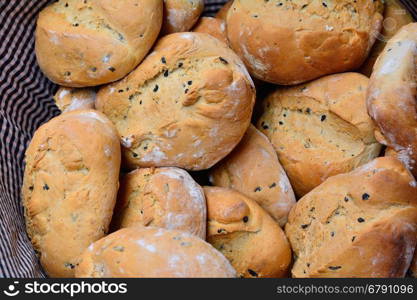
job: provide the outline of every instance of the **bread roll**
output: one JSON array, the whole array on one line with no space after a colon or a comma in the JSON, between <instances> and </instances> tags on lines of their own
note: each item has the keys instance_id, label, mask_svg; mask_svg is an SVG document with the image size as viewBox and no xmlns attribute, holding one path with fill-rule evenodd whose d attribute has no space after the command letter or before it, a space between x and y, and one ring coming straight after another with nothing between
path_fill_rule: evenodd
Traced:
<instances>
[{"instance_id":1,"label":"bread roll","mask_svg":"<svg viewBox=\"0 0 417 300\"><path fill-rule=\"evenodd\" d=\"M98 93L96 107L103 112L113 121L122 137L124 159L128 167L147 167L174 166L192 170L208 169L228 154L239 142L249 125L254 102L255 92L253 83L242 62L225 44L206 34L196 33L175 33L160 39L153 51L137 69L121 81L103 88Z\"/></svg>"},{"instance_id":2,"label":"bread roll","mask_svg":"<svg viewBox=\"0 0 417 300\"><path fill-rule=\"evenodd\" d=\"M410 269L411 276L414 276L412 277L417 278L417 245L416 248L414 256Z\"/></svg>"},{"instance_id":3,"label":"bread roll","mask_svg":"<svg viewBox=\"0 0 417 300\"><path fill-rule=\"evenodd\" d=\"M92 277L96 278L139 277L162 278L225 277L236 277L236 272L224 256L207 243L193 235L180 231L148 227L136 226L119 230L92 244L86 249L81 257L81 264L77 267L75 276L79 278Z\"/></svg>"},{"instance_id":4,"label":"bread roll","mask_svg":"<svg viewBox=\"0 0 417 300\"><path fill-rule=\"evenodd\" d=\"M368 162L379 155L382 146L376 141L374 134L375 127L366 110L366 95L369 79L363 75L356 73L341 73L343 74L330 75L304 85L288 88L278 89L267 97L265 104L265 111L258 122L258 127L271 141L297 195L303 196L328 178L334 175L348 172L361 165Z\"/></svg>"},{"instance_id":5,"label":"bread roll","mask_svg":"<svg viewBox=\"0 0 417 300\"><path fill-rule=\"evenodd\" d=\"M235 0L232 5L227 16L227 32L231 46L243 60L252 75L261 80L282 85L292 85L315 79L324 75L348 71L360 67L366 58L372 46L381 27L383 6L381 0L376 1L362 0L355 1L349 0L327 1L320 0L306 1L302 0L284 1L263 1Z\"/></svg>"},{"instance_id":6,"label":"bread roll","mask_svg":"<svg viewBox=\"0 0 417 300\"><path fill-rule=\"evenodd\" d=\"M282 277L286 276L291 260L291 252L289 244L284 233L275 221L254 201L234 190L225 188L215 187L205 187L204 190L207 198L208 214L208 234L207 239L212 245L226 256L236 270L239 276L248 278L259 277Z\"/></svg>"},{"instance_id":7,"label":"bread roll","mask_svg":"<svg viewBox=\"0 0 417 300\"><path fill-rule=\"evenodd\" d=\"M61 111L63 113L76 110L80 110L93 109L95 108L95 103L96 93L94 89L87 88L83 89L72 88L60 87L54 97L54 101L57 106Z\"/></svg>"},{"instance_id":8,"label":"bread roll","mask_svg":"<svg viewBox=\"0 0 417 300\"><path fill-rule=\"evenodd\" d=\"M112 226L114 230L135 225L151 226L161 228L182 230L194 234L203 239L206 237L206 203L203 190L186 171L176 168L145 168L143 169L138 169L124 176L119 193L115 212L113 217Z\"/></svg>"},{"instance_id":9,"label":"bread roll","mask_svg":"<svg viewBox=\"0 0 417 300\"><path fill-rule=\"evenodd\" d=\"M229 0L226 4L224 4L222 8L218 11L215 17L222 20L226 21L228 12L230 8L233 3L233 0Z\"/></svg>"},{"instance_id":10,"label":"bread roll","mask_svg":"<svg viewBox=\"0 0 417 300\"><path fill-rule=\"evenodd\" d=\"M189 31L194 25L197 21L204 9L204 0L164 0L164 20L162 29L162 33L166 34Z\"/></svg>"},{"instance_id":11,"label":"bread roll","mask_svg":"<svg viewBox=\"0 0 417 300\"><path fill-rule=\"evenodd\" d=\"M413 177L396 158L379 158L349 173L335 176L328 179L321 185L298 201L290 213L286 231L296 258L292 271L293 277L403 277L410 266L417 240L417 184Z\"/></svg>"},{"instance_id":12,"label":"bread roll","mask_svg":"<svg viewBox=\"0 0 417 300\"><path fill-rule=\"evenodd\" d=\"M37 130L26 152L26 165L22 192L25 211L27 231L35 250L39 253L41 265L50 277L73 277L75 268L79 262L79 256L89 244L99 239L105 235L108 229L116 199L121 154L119 140L116 130L108 119L102 114L92 110L67 112L51 120Z\"/></svg>"},{"instance_id":13,"label":"bread roll","mask_svg":"<svg viewBox=\"0 0 417 300\"><path fill-rule=\"evenodd\" d=\"M387 44L376 63L371 77L367 100L368 110L370 115L376 122L382 135L381 142L397 152L398 157L417 177L417 91L416 87L417 81L417 74L416 70L417 66L416 54L417 48L417 23L412 23L403 27Z\"/></svg>"},{"instance_id":14,"label":"bread roll","mask_svg":"<svg viewBox=\"0 0 417 300\"><path fill-rule=\"evenodd\" d=\"M278 160L277 155L272 145L264 134L260 132L252 125L251 125L239 145L223 160L211 171L210 177L214 186L226 187L234 189L254 200L262 207L283 227L286 223L288 214L291 208L295 203L295 196L287 176Z\"/></svg>"},{"instance_id":15,"label":"bread roll","mask_svg":"<svg viewBox=\"0 0 417 300\"><path fill-rule=\"evenodd\" d=\"M224 21L220 19L209 17L202 17L193 29L194 32L205 33L209 34L214 37L218 39L228 45L228 44L225 21Z\"/></svg>"},{"instance_id":16,"label":"bread roll","mask_svg":"<svg viewBox=\"0 0 417 300\"><path fill-rule=\"evenodd\" d=\"M48 78L59 85L70 87L80 87L95 86L115 81L122 78L136 67L149 51L158 35L162 25L163 4L162 0L125 0L121 1L103 0L88 1L80 0L68 0L55 2L41 11L37 22L36 35L36 54L39 66Z\"/></svg>"},{"instance_id":17,"label":"bread roll","mask_svg":"<svg viewBox=\"0 0 417 300\"><path fill-rule=\"evenodd\" d=\"M383 50L387 43L389 39L395 35L400 28L414 21L411 15L399 0L385 0L384 20L383 21L381 34L378 34L377 39L373 47L369 56L365 62L360 68L360 72L369 77L371 75L373 67L378 57Z\"/></svg>"}]
</instances>

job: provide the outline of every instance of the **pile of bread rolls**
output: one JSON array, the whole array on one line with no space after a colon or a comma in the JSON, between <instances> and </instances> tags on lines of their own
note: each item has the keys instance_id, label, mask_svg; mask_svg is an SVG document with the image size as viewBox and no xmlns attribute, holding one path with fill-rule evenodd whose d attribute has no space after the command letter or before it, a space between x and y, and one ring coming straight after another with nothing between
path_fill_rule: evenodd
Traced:
<instances>
[{"instance_id":1,"label":"pile of bread rolls","mask_svg":"<svg viewBox=\"0 0 417 300\"><path fill-rule=\"evenodd\" d=\"M60 0L45 8L39 15L36 32L36 54L39 66L50 80L61 86L54 98L62 113L37 129L26 152L23 194L27 231L46 273L53 277L399 277L417 276L417 182L413 176L417 176L417 26L398 1L345 0L291 1L270 0L266 1L236 0L228 2L215 18L200 17L205 3L197 0Z\"/></svg>"}]
</instances>

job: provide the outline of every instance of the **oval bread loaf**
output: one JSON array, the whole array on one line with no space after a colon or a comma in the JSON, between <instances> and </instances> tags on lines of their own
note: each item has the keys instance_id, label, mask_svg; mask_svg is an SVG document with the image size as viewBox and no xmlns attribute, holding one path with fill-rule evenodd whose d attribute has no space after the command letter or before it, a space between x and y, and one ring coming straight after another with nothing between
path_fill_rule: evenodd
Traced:
<instances>
[{"instance_id":1,"label":"oval bread loaf","mask_svg":"<svg viewBox=\"0 0 417 300\"><path fill-rule=\"evenodd\" d=\"M376 140L374 135L375 125L367 113L366 104L366 95L369 79L360 73L341 73L343 74L330 75L304 85L288 88L280 88L268 96L264 104L265 111L258 122L258 127L270 140L278 154L279 159L286 172L297 195L302 196L331 176L342 173L346 173L378 156L382 147Z\"/></svg>"},{"instance_id":2,"label":"oval bread loaf","mask_svg":"<svg viewBox=\"0 0 417 300\"><path fill-rule=\"evenodd\" d=\"M335 176L328 179L322 184L297 202L290 213L288 222L286 226L286 233L297 258L292 271L293 277L403 277L406 273L412 260L417 240L417 183L411 174L397 159L390 157L377 159L349 173Z\"/></svg>"},{"instance_id":3,"label":"oval bread loaf","mask_svg":"<svg viewBox=\"0 0 417 300\"><path fill-rule=\"evenodd\" d=\"M262 207L277 221L280 226L284 226L287 220L288 213L295 203L295 196L286 174L278 160L278 158L274 148L265 135L260 132L252 125L251 125L239 145L223 160L212 169L210 176L211 181L215 186L226 187L234 189L254 200Z\"/></svg>"},{"instance_id":4,"label":"oval bread loaf","mask_svg":"<svg viewBox=\"0 0 417 300\"><path fill-rule=\"evenodd\" d=\"M74 87L80 87L95 86L115 81L122 78L136 67L149 51L158 35L162 25L163 4L162 0L94 0L68 0L55 2L41 11L38 18L36 30L36 56L41 69L50 80L63 86Z\"/></svg>"},{"instance_id":5,"label":"oval bread loaf","mask_svg":"<svg viewBox=\"0 0 417 300\"><path fill-rule=\"evenodd\" d=\"M95 109L95 103L96 93L94 89L87 88L83 89L72 88L60 87L54 97L54 101L57 106L61 111L63 113L76 110L80 110Z\"/></svg>"},{"instance_id":6,"label":"oval bread loaf","mask_svg":"<svg viewBox=\"0 0 417 300\"><path fill-rule=\"evenodd\" d=\"M209 168L231 152L241 139L249 125L254 103L255 93L253 83L242 62L225 44L207 34L195 33L175 33L160 39L153 51L138 68L121 81L103 88L99 91L96 103L96 107L110 118L116 126L122 139L124 159L128 167L158 167L173 166L191 170L201 170Z\"/></svg>"},{"instance_id":7,"label":"oval bread loaf","mask_svg":"<svg viewBox=\"0 0 417 300\"><path fill-rule=\"evenodd\" d=\"M326 0L315 0L311 1L297 0L288 1L276 0L265 1L235 0L227 15L227 31L230 45L243 60L252 75L261 80L282 85L292 85L315 79L324 75L349 71L360 67L366 58L372 46L381 27L383 6L381 1L357 0L359 1L345 0L332 1Z\"/></svg>"},{"instance_id":8,"label":"oval bread loaf","mask_svg":"<svg viewBox=\"0 0 417 300\"><path fill-rule=\"evenodd\" d=\"M286 277L291 260L291 250L287 239L284 233L277 223L254 201L246 197L237 191L231 189L216 187L205 187L204 190L207 198L208 214L208 228L207 239L212 245L226 256L237 271L239 276L248 278L261 277Z\"/></svg>"},{"instance_id":9,"label":"oval bread loaf","mask_svg":"<svg viewBox=\"0 0 417 300\"><path fill-rule=\"evenodd\" d=\"M112 223L113 230L136 225L151 226L161 228L181 230L194 234L204 240L206 236L206 203L204 193L202 189L185 170L177 168L145 168L138 169L124 176L119 193L116 207Z\"/></svg>"},{"instance_id":10,"label":"oval bread loaf","mask_svg":"<svg viewBox=\"0 0 417 300\"><path fill-rule=\"evenodd\" d=\"M166 34L189 31L194 25L197 21L204 9L204 0L164 0L164 20L162 28L162 33Z\"/></svg>"},{"instance_id":11,"label":"oval bread loaf","mask_svg":"<svg viewBox=\"0 0 417 300\"><path fill-rule=\"evenodd\" d=\"M218 11L215 17L222 20L226 21L228 12L233 3L233 0L229 0L226 4L224 4L222 8Z\"/></svg>"},{"instance_id":12,"label":"oval bread loaf","mask_svg":"<svg viewBox=\"0 0 417 300\"><path fill-rule=\"evenodd\" d=\"M397 153L397 157L417 176L417 72L417 23L412 23L403 27L387 44L384 50L378 58L371 76L367 99L367 103L369 114L376 122L381 133L379 137L381 143L386 145Z\"/></svg>"},{"instance_id":13,"label":"oval bread loaf","mask_svg":"<svg viewBox=\"0 0 417 300\"><path fill-rule=\"evenodd\" d=\"M66 113L53 119L42 126L37 130L26 152L26 165L22 190L26 219L27 232L35 249L40 254L40 261L47 274L52 277L73 277L74 269L79 262L79 255L93 242L104 236L108 229L116 199L121 156L119 139L115 128L105 116L98 112L90 110Z\"/></svg>"},{"instance_id":14,"label":"oval bread loaf","mask_svg":"<svg viewBox=\"0 0 417 300\"><path fill-rule=\"evenodd\" d=\"M96 242L89 246L81 257L81 262L76 271L76 278L83 278L87 277L102 278L135 277L144 278L187 278L202 277L206 278L235 277L236 272L224 256L209 244L193 235L181 231L158 228L136 226L119 230Z\"/></svg>"}]
</instances>

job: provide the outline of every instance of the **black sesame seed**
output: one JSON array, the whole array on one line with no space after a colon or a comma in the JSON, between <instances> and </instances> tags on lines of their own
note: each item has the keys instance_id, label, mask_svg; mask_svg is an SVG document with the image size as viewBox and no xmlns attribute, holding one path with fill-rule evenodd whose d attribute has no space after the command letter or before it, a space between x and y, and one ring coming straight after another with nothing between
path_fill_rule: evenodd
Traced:
<instances>
[{"instance_id":1,"label":"black sesame seed","mask_svg":"<svg viewBox=\"0 0 417 300\"><path fill-rule=\"evenodd\" d=\"M344 197L344 201L347 202L349 201L349 198L348 197Z\"/></svg>"},{"instance_id":2,"label":"black sesame seed","mask_svg":"<svg viewBox=\"0 0 417 300\"><path fill-rule=\"evenodd\" d=\"M365 219L364 219L360 217L361 218L359 218L356 220L360 223L365 222Z\"/></svg>"},{"instance_id":3,"label":"black sesame seed","mask_svg":"<svg viewBox=\"0 0 417 300\"><path fill-rule=\"evenodd\" d=\"M162 56L161 61L163 64L166 64L166 59L167 58L163 57Z\"/></svg>"},{"instance_id":4,"label":"black sesame seed","mask_svg":"<svg viewBox=\"0 0 417 300\"><path fill-rule=\"evenodd\" d=\"M247 270L249 274L253 277L258 277L258 273L253 270L249 269Z\"/></svg>"},{"instance_id":5,"label":"black sesame seed","mask_svg":"<svg viewBox=\"0 0 417 300\"><path fill-rule=\"evenodd\" d=\"M322 115L321 118L321 120L322 122L326 120L327 116L326 115Z\"/></svg>"},{"instance_id":6,"label":"black sesame seed","mask_svg":"<svg viewBox=\"0 0 417 300\"><path fill-rule=\"evenodd\" d=\"M219 59L222 63L227 64L228 64L228 61L225 59L221 57L219 57Z\"/></svg>"},{"instance_id":7,"label":"black sesame seed","mask_svg":"<svg viewBox=\"0 0 417 300\"><path fill-rule=\"evenodd\" d=\"M169 72L167 69L164 73L164 77L168 77L169 76Z\"/></svg>"},{"instance_id":8,"label":"black sesame seed","mask_svg":"<svg viewBox=\"0 0 417 300\"><path fill-rule=\"evenodd\" d=\"M48 185L46 183L43 187L43 190L49 190L50 189Z\"/></svg>"},{"instance_id":9,"label":"black sesame seed","mask_svg":"<svg viewBox=\"0 0 417 300\"><path fill-rule=\"evenodd\" d=\"M132 153L132 156L136 158L137 156L138 158L138 154L136 153Z\"/></svg>"},{"instance_id":10,"label":"black sesame seed","mask_svg":"<svg viewBox=\"0 0 417 300\"><path fill-rule=\"evenodd\" d=\"M153 92L157 92L159 88L158 84L157 86L156 84L153 90Z\"/></svg>"},{"instance_id":11,"label":"black sesame seed","mask_svg":"<svg viewBox=\"0 0 417 300\"><path fill-rule=\"evenodd\" d=\"M370 197L370 195L366 193L365 192L362 196L363 201L364 200L368 200Z\"/></svg>"},{"instance_id":12,"label":"black sesame seed","mask_svg":"<svg viewBox=\"0 0 417 300\"><path fill-rule=\"evenodd\" d=\"M250 220L249 219L248 216L244 216L243 218L243 222L246 223Z\"/></svg>"},{"instance_id":13,"label":"black sesame seed","mask_svg":"<svg viewBox=\"0 0 417 300\"><path fill-rule=\"evenodd\" d=\"M31 191L35 190L34 189L34 186L30 186L29 189Z\"/></svg>"},{"instance_id":14,"label":"black sesame seed","mask_svg":"<svg viewBox=\"0 0 417 300\"><path fill-rule=\"evenodd\" d=\"M254 192L260 192L262 190L261 187L256 187L254 190Z\"/></svg>"},{"instance_id":15,"label":"black sesame seed","mask_svg":"<svg viewBox=\"0 0 417 300\"><path fill-rule=\"evenodd\" d=\"M305 224L301 225L301 228L304 229L308 228L310 224Z\"/></svg>"},{"instance_id":16,"label":"black sesame seed","mask_svg":"<svg viewBox=\"0 0 417 300\"><path fill-rule=\"evenodd\" d=\"M329 266L328 268L331 270L337 270L343 268L340 266Z\"/></svg>"},{"instance_id":17,"label":"black sesame seed","mask_svg":"<svg viewBox=\"0 0 417 300\"><path fill-rule=\"evenodd\" d=\"M351 240L353 243L356 238L356 236L353 236Z\"/></svg>"},{"instance_id":18,"label":"black sesame seed","mask_svg":"<svg viewBox=\"0 0 417 300\"><path fill-rule=\"evenodd\" d=\"M178 65L179 69L180 68L184 65L183 64L181 61Z\"/></svg>"},{"instance_id":19,"label":"black sesame seed","mask_svg":"<svg viewBox=\"0 0 417 300\"><path fill-rule=\"evenodd\" d=\"M108 70L112 72L115 72L117 70L113 67L109 67Z\"/></svg>"},{"instance_id":20,"label":"black sesame seed","mask_svg":"<svg viewBox=\"0 0 417 300\"><path fill-rule=\"evenodd\" d=\"M191 80L187 82L188 85L192 85L193 81L192 82Z\"/></svg>"},{"instance_id":21,"label":"black sesame seed","mask_svg":"<svg viewBox=\"0 0 417 300\"><path fill-rule=\"evenodd\" d=\"M269 187L269 188L273 188L276 187L276 183L272 183Z\"/></svg>"}]
</instances>

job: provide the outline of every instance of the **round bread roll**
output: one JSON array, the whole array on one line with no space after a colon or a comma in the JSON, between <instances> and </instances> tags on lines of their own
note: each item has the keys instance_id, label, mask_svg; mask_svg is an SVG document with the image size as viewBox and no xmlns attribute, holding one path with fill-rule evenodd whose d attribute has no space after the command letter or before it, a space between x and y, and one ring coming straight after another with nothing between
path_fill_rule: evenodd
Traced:
<instances>
[{"instance_id":1,"label":"round bread roll","mask_svg":"<svg viewBox=\"0 0 417 300\"><path fill-rule=\"evenodd\" d=\"M417 90L416 86L417 82L417 74L416 70L417 66L417 23L413 23L403 27L387 44L377 61L372 74L368 91L367 103L370 116L375 120L381 133L380 142L397 152L398 157L417 177Z\"/></svg>"},{"instance_id":2,"label":"round bread roll","mask_svg":"<svg viewBox=\"0 0 417 300\"><path fill-rule=\"evenodd\" d=\"M227 35L226 30L226 22L220 19L209 17L202 17L193 29L194 32L205 33L206 33L214 37L228 45Z\"/></svg>"},{"instance_id":3,"label":"round bread roll","mask_svg":"<svg viewBox=\"0 0 417 300\"><path fill-rule=\"evenodd\" d=\"M233 0L229 0L217 13L215 17L224 21L226 21L228 12L233 3Z\"/></svg>"},{"instance_id":4,"label":"round bread roll","mask_svg":"<svg viewBox=\"0 0 417 300\"><path fill-rule=\"evenodd\" d=\"M354 73L341 73L343 74L330 75L304 85L288 88L278 89L267 97L265 103L265 111L258 122L258 127L271 141L297 195L302 196L331 176L342 173L346 173L378 156L381 150L381 146L376 140L374 134L375 127L366 110L366 95L369 79L362 74Z\"/></svg>"},{"instance_id":5,"label":"round bread roll","mask_svg":"<svg viewBox=\"0 0 417 300\"><path fill-rule=\"evenodd\" d=\"M195 236L185 232L151 227L134 226L117 231L94 243L87 248L81 257L81 262L76 269L75 277L80 278L124 278L128 277L151 278L186 278L211 277L215 278L224 277L236 277L236 272L224 256L209 244Z\"/></svg>"},{"instance_id":6,"label":"round bread roll","mask_svg":"<svg viewBox=\"0 0 417 300\"><path fill-rule=\"evenodd\" d=\"M278 160L278 158L274 148L265 135L260 132L252 125L251 125L239 145L223 160L212 169L210 176L211 181L215 186L226 187L234 189L254 200L270 214L281 227L285 225L289 211L295 203L295 196L287 176Z\"/></svg>"},{"instance_id":7,"label":"round bread roll","mask_svg":"<svg viewBox=\"0 0 417 300\"><path fill-rule=\"evenodd\" d=\"M413 18L411 15L399 0L385 0L384 2L385 4L384 17L381 34L379 34L369 56L365 62L360 69L360 72L369 77L371 75L373 67L378 57L383 50L386 45L387 41L396 34L401 27L408 24L413 22Z\"/></svg>"},{"instance_id":8,"label":"round bread roll","mask_svg":"<svg viewBox=\"0 0 417 300\"><path fill-rule=\"evenodd\" d=\"M136 225L151 226L161 228L182 230L198 236L204 240L206 236L206 203L203 190L186 171L178 168L146 168L142 169L138 169L126 175L122 180L112 224L112 228L115 230Z\"/></svg>"},{"instance_id":9,"label":"round bread roll","mask_svg":"<svg viewBox=\"0 0 417 300\"><path fill-rule=\"evenodd\" d=\"M225 44L206 34L196 33L175 33L160 39L153 51L138 68L121 81L103 88L99 91L96 103L96 107L107 115L115 124L122 138L123 152L126 164L129 168L140 167L158 167L173 166L191 170L199 170L208 169L228 154L238 143L249 126L255 95L253 83L242 62Z\"/></svg>"},{"instance_id":10,"label":"round bread roll","mask_svg":"<svg viewBox=\"0 0 417 300\"><path fill-rule=\"evenodd\" d=\"M417 183L407 169L395 158L379 158L349 173L335 176L328 179L321 185L297 202L291 211L286 226L286 232L296 257L292 272L293 277L404 277L411 263L417 240Z\"/></svg>"},{"instance_id":11,"label":"round bread roll","mask_svg":"<svg viewBox=\"0 0 417 300\"><path fill-rule=\"evenodd\" d=\"M284 277L288 275L288 271L291 260L291 250L287 239L283 231L279 226L255 201L232 189L217 187L205 187L204 190L206 195L208 211L208 226L207 241L226 256L236 270L239 276L248 278L261 277Z\"/></svg>"},{"instance_id":12,"label":"round bread roll","mask_svg":"<svg viewBox=\"0 0 417 300\"><path fill-rule=\"evenodd\" d=\"M95 86L115 81L122 78L136 67L149 51L158 35L162 25L163 4L162 0L121 0L117 1L105 0L86 1L82 0L68 0L55 2L41 11L37 22L36 35L36 54L39 66L48 78L59 85L70 87L80 87Z\"/></svg>"},{"instance_id":13,"label":"round bread roll","mask_svg":"<svg viewBox=\"0 0 417 300\"><path fill-rule=\"evenodd\" d=\"M361 66L369 52L381 27L383 6L381 0L376 1L362 0L355 1L349 0L330 1L326 0L261 1L235 0L232 5L227 16L227 31L230 45L243 60L252 75L261 80L282 85L293 85L314 79L327 74L337 73L355 69Z\"/></svg>"},{"instance_id":14,"label":"round bread roll","mask_svg":"<svg viewBox=\"0 0 417 300\"><path fill-rule=\"evenodd\" d=\"M54 97L54 101L57 106L61 111L63 113L76 110L80 110L93 109L95 108L95 103L96 93L94 89L87 88L81 89L74 88L60 87Z\"/></svg>"},{"instance_id":15,"label":"round bread roll","mask_svg":"<svg viewBox=\"0 0 417 300\"><path fill-rule=\"evenodd\" d=\"M119 138L116 130L110 121L101 113L91 110L84 110L65 113L49 121L37 130L26 152L26 165L22 192L25 211L27 231L35 250L39 253L42 266L50 277L74 277L74 269L79 263L79 255L92 243L105 235L110 223L116 199L121 156Z\"/></svg>"},{"instance_id":16,"label":"round bread roll","mask_svg":"<svg viewBox=\"0 0 417 300\"><path fill-rule=\"evenodd\" d=\"M197 21L204 9L204 0L164 0L164 20L162 28L162 33L166 34L189 31L194 25Z\"/></svg>"}]
</instances>

